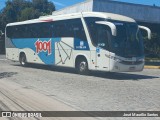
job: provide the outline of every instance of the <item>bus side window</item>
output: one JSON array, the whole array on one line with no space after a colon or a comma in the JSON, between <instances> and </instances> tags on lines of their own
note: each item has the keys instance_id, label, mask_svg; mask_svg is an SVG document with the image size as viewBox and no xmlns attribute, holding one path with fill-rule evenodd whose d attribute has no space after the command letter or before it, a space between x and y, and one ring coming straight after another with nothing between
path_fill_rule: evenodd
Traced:
<instances>
[{"instance_id":1,"label":"bus side window","mask_svg":"<svg viewBox=\"0 0 160 120\"><path fill-rule=\"evenodd\" d=\"M99 21L104 21L105 19L104 18L90 17L85 17L85 21L87 25L88 30L91 38L92 44L96 47L98 43L97 34L97 24L94 22Z\"/></svg>"},{"instance_id":2,"label":"bus side window","mask_svg":"<svg viewBox=\"0 0 160 120\"><path fill-rule=\"evenodd\" d=\"M26 27L25 29L26 25L22 25L20 26L20 30L19 37L22 38L26 38Z\"/></svg>"},{"instance_id":3,"label":"bus side window","mask_svg":"<svg viewBox=\"0 0 160 120\"><path fill-rule=\"evenodd\" d=\"M92 35L91 39L92 37L92 41L95 46L97 46L98 42L97 29L97 25L95 23L91 23L93 24L90 24L90 34Z\"/></svg>"},{"instance_id":4,"label":"bus side window","mask_svg":"<svg viewBox=\"0 0 160 120\"><path fill-rule=\"evenodd\" d=\"M58 38L65 37L64 34L64 32L66 32L64 23L61 21L57 21L59 22L52 22L51 25L51 37Z\"/></svg>"},{"instance_id":5,"label":"bus side window","mask_svg":"<svg viewBox=\"0 0 160 120\"><path fill-rule=\"evenodd\" d=\"M55 30L56 26L55 28L55 21L54 23L52 22L50 26L51 26L50 29L50 33L52 38L55 38L56 36L56 32L55 34L56 31Z\"/></svg>"},{"instance_id":6,"label":"bus side window","mask_svg":"<svg viewBox=\"0 0 160 120\"><path fill-rule=\"evenodd\" d=\"M37 23L35 24L31 24L30 27L29 34L30 38L38 38L39 36L39 29Z\"/></svg>"},{"instance_id":7,"label":"bus side window","mask_svg":"<svg viewBox=\"0 0 160 120\"><path fill-rule=\"evenodd\" d=\"M32 29L31 31L32 27L32 24L28 24L30 25L27 25L25 29L26 29L26 38L32 38Z\"/></svg>"},{"instance_id":8,"label":"bus side window","mask_svg":"<svg viewBox=\"0 0 160 120\"><path fill-rule=\"evenodd\" d=\"M55 38L63 37L62 32L61 33L62 28L60 27L62 27L59 21L55 23L54 22L54 26L53 33Z\"/></svg>"},{"instance_id":9,"label":"bus side window","mask_svg":"<svg viewBox=\"0 0 160 120\"><path fill-rule=\"evenodd\" d=\"M86 35L84 29L84 27L83 27L81 19L74 19L73 21L72 19L71 25L73 30L74 36L72 37L77 38L83 41L87 41Z\"/></svg>"},{"instance_id":10,"label":"bus side window","mask_svg":"<svg viewBox=\"0 0 160 120\"><path fill-rule=\"evenodd\" d=\"M40 32L38 32L38 36L41 36L41 38L50 38L51 37L50 32L50 24L47 22L43 23L40 23L36 25L41 28L38 29L40 30L36 29Z\"/></svg>"},{"instance_id":11,"label":"bus side window","mask_svg":"<svg viewBox=\"0 0 160 120\"><path fill-rule=\"evenodd\" d=\"M96 46L103 48L103 49L107 49L108 51L109 47L109 42L108 44L109 40L108 37L109 39L109 28L105 25L98 25L97 23L97 33L98 45Z\"/></svg>"},{"instance_id":12,"label":"bus side window","mask_svg":"<svg viewBox=\"0 0 160 120\"><path fill-rule=\"evenodd\" d=\"M19 31L18 26L14 26L13 29L14 27L13 32L13 38L19 38Z\"/></svg>"},{"instance_id":13,"label":"bus side window","mask_svg":"<svg viewBox=\"0 0 160 120\"><path fill-rule=\"evenodd\" d=\"M6 29L6 34L8 38L13 38L13 27L12 26L8 26Z\"/></svg>"},{"instance_id":14,"label":"bus side window","mask_svg":"<svg viewBox=\"0 0 160 120\"><path fill-rule=\"evenodd\" d=\"M68 19L70 20L65 20L55 21L51 23L51 31L50 29L52 36L52 37L56 38L57 37L68 37L77 38L84 41L88 41L87 40L84 29L82 24L81 19Z\"/></svg>"}]
</instances>

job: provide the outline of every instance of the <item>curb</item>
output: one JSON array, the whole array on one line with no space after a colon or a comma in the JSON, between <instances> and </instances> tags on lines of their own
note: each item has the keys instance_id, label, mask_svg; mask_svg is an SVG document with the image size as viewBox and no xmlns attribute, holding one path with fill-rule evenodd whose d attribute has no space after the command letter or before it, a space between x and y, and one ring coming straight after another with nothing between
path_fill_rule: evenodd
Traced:
<instances>
[{"instance_id":1,"label":"curb","mask_svg":"<svg viewBox=\"0 0 160 120\"><path fill-rule=\"evenodd\" d=\"M144 66L145 69L160 69L160 66Z\"/></svg>"}]
</instances>

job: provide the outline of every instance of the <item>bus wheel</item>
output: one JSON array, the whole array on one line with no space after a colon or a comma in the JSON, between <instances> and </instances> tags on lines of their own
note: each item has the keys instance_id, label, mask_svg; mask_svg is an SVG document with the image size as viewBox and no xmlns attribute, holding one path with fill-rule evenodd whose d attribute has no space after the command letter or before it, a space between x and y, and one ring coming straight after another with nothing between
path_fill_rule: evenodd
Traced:
<instances>
[{"instance_id":1,"label":"bus wheel","mask_svg":"<svg viewBox=\"0 0 160 120\"><path fill-rule=\"evenodd\" d=\"M26 55L24 53L20 55L20 62L21 66L26 67L27 66L27 62Z\"/></svg>"},{"instance_id":2,"label":"bus wheel","mask_svg":"<svg viewBox=\"0 0 160 120\"><path fill-rule=\"evenodd\" d=\"M77 69L78 73L83 75L88 74L88 64L86 60L84 59L82 59L78 61L77 65Z\"/></svg>"}]
</instances>

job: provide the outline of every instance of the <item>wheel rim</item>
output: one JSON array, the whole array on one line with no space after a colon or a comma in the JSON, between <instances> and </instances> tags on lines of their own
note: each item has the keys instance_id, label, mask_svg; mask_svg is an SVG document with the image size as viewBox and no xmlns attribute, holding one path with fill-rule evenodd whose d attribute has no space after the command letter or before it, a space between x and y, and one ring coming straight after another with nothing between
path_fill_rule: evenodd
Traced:
<instances>
[{"instance_id":1,"label":"wheel rim","mask_svg":"<svg viewBox=\"0 0 160 120\"><path fill-rule=\"evenodd\" d=\"M81 62L79 68L81 72L86 70L87 65L86 62Z\"/></svg>"}]
</instances>

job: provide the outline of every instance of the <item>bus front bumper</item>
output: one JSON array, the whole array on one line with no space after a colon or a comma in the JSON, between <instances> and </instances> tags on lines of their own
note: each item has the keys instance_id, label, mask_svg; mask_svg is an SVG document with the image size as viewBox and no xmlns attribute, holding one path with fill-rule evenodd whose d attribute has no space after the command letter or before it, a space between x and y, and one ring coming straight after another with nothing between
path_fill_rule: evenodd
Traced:
<instances>
[{"instance_id":1,"label":"bus front bumper","mask_svg":"<svg viewBox=\"0 0 160 120\"><path fill-rule=\"evenodd\" d=\"M140 63L142 64L133 65L135 64L131 65L127 65L122 63L116 62L114 64L110 65L110 71L113 72L134 72L143 71L144 67L144 62Z\"/></svg>"}]
</instances>

